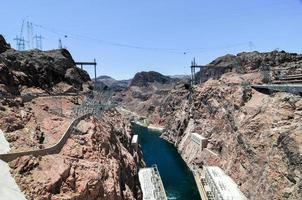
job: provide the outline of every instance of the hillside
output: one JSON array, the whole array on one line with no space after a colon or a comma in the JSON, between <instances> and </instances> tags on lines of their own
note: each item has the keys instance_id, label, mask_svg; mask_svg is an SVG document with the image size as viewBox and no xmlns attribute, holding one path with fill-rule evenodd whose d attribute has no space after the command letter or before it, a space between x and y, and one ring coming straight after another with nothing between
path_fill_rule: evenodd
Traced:
<instances>
[{"instance_id":1,"label":"hillside","mask_svg":"<svg viewBox=\"0 0 302 200\"><path fill-rule=\"evenodd\" d=\"M130 86L125 91L116 93L113 98L115 101L119 103L126 108L143 116L148 117L148 116L156 118L157 116L153 114L158 112L155 110L159 107L163 98L178 84L182 82L187 82L186 78L180 79L184 77L183 76L175 78L171 78L171 77L160 74L161 73L150 71L152 72L141 72L137 73L131 81Z\"/></svg>"},{"instance_id":2,"label":"hillside","mask_svg":"<svg viewBox=\"0 0 302 200\"><path fill-rule=\"evenodd\" d=\"M116 80L109 76L106 76L105 75L97 77L96 82L98 86L102 88L107 87L112 90L116 92L125 90L126 89L127 89L131 81L132 80Z\"/></svg>"},{"instance_id":3,"label":"hillside","mask_svg":"<svg viewBox=\"0 0 302 200\"><path fill-rule=\"evenodd\" d=\"M42 153L35 157L31 155L22 156L9 162L12 176L27 199L76 199L80 200L93 199L123 200L138 199L142 198L137 175L139 166L143 166L140 150L133 149L130 145L132 134L129 121L125 119L113 108L104 109L95 114L87 110L95 105L99 105L104 102L99 98L96 91L92 92L92 86L90 78L87 72L76 67L73 58L67 50L40 51L36 50L28 51L17 51L9 47L0 35L0 128L9 144L10 153L32 151L40 153L46 151L46 155ZM86 113L90 113L75 124L76 119ZM6 188L2 190L9 195L10 187ZM84 114L78 111L82 109Z\"/></svg>"},{"instance_id":4,"label":"hillside","mask_svg":"<svg viewBox=\"0 0 302 200\"><path fill-rule=\"evenodd\" d=\"M195 165L201 167L205 165L213 165L221 167L226 173L232 177L246 196L250 199L299 199L302 194L301 190L302 184L301 176L302 168L301 162L302 158L301 118L302 100L301 95L284 92L272 92L263 93L251 88L248 83L260 84L266 83L269 77L273 80L279 78L280 74L286 75L301 74L302 64L302 57L298 54L273 51L275 52L262 53L254 52L235 55L227 55L216 59L207 66L202 73L202 84L194 86L191 90L186 84L177 84L166 91L157 98L157 103L149 103L149 98L136 98L136 106L144 105L141 110L134 110L139 114L147 117L150 123L156 124L166 127L162 137L174 144L188 165ZM209 142L206 149L200 152L190 137L191 132L195 132L207 138ZM150 97L157 94L148 88L144 90ZM137 87L135 91L142 91L144 87ZM196 78L201 76L197 73ZM125 95L125 99L130 98Z\"/></svg>"},{"instance_id":5,"label":"hillside","mask_svg":"<svg viewBox=\"0 0 302 200\"><path fill-rule=\"evenodd\" d=\"M172 83L172 81L173 79L168 76L165 76L157 72L151 71L147 72L142 72L136 73L134 77L131 81L130 86L146 87L147 86L150 84L155 83L163 84L167 84Z\"/></svg>"},{"instance_id":6,"label":"hillside","mask_svg":"<svg viewBox=\"0 0 302 200\"><path fill-rule=\"evenodd\" d=\"M24 93L30 93L37 89L39 93L48 92L48 93L55 92L65 92L64 90L76 91L85 90L91 87L90 78L86 71L80 69L75 66L75 63L68 51L64 49L60 50L42 51L35 50L29 51L17 51L13 49L7 49L0 54L0 92L18 95Z\"/></svg>"}]
</instances>

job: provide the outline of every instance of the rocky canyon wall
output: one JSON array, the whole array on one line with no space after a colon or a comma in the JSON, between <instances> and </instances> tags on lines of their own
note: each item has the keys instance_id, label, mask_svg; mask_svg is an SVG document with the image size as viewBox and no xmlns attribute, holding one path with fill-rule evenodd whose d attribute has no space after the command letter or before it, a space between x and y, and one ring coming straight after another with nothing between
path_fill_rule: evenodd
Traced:
<instances>
[{"instance_id":1,"label":"rocky canyon wall","mask_svg":"<svg viewBox=\"0 0 302 200\"><path fill-rule=\"evenodd\" d=\"M91 199L126 200L141 199L142 196L138 180L138 168L144 165L140 151L131 147L131 139L132 135L129 121L123 118L120 113L113 108L103 112L97 117L88 117L80 121L70 135L60 152L56 154L35 157L31 156L23 156L9 162L12 176L27 199L56 200L62 199L69 200L73 199L82 200ZM75 109L92 98L90 94L96 94L91 91L92 87L89 75L84 71L76 67L73 59L67 50L40 51L36 50L30 51L17 51L11 48L0 35L0 127L10 145L11 152L18 152L42 149L49 147L57 143L62 137L72 121L76 118ZM38 97L25 101L21 96L34 93L47 94L42 97ZM44 140L40 140L43 132ZM68 93L76 94L69 97Z\"/></svg>"},{"instance_id":2,"label":"rocky canyon wall","mask_svg":"<svg viewBox=\"0 0 302 200\"><path fill-rule=\"evenodd\" d=\"M250 84L262 84L274 79L281 74L292 75L301 74L302 64L302 55L280 51L275 51L266 53L253 52L234 55L227 55L216 59L204 68L202 72L202 83L191 88L185 83L175 84L153 101L149 100L156 96L155 91L159 91L136 86L135 90L140 97L148 96L144 99L133 96L134 87L124 94L123 100L130 103L124 103L125 107L147 117L151 123L166 127L162 137L174 144L188 165L194 164L200 167L204 165L213 165L221 167L228 175L232 177L246 196L250 199L300 199L302 195L302 167L301 163L302 157L301 147L302 143L301 131L302 109L302 100L300 95L283 92L266 91L265 93L252 89ZM208 139L208 147L201 151L191 139L191 132L197 133ZM200 73L195 76L199 82ZM157 83L157 89L162 87Z\"/></svg>"},{"instance_id":3,"label":"rocky canyon wall","mask_svg":"<svg viewBox=\"0 0 302 200\"><path fill-rule=\"evenodd\" d=\"M190 91L180 87L176 90L172 90L162 103L160 115L164 122L166 131L162 136L175 145L186 162L190 165L194 163L199 166L208 165L220 166L226 173L232 177L246 196L250 199L300 199L302 195L302 163L302 153L301 149L302 143L301 127L302 113L302 98L298 95L282 92L275 92L261 93L249 87L246 83L262 83L263 75L255 64L260 62L253 57L248 57L249 63L240 67L243 72L239 73L235 71L225 73L214 80L211 78L202 84L194 87L190 96ZM282 62L270 54L272 60L266 58L265 62L271 63L272 68L282 67L292 73L298 73L302 67L301 55L272 52L282 57ZM208 139L207 149L199 150L191 138L190 133L197 133ZM263 58L263 54L257 57Z\"/></svg>"},{"instance_id":4,"label":"rocky canyon wall","mask_svg":"<svg viewBox=\"0 0 302 200\"><path fill-rule=\"evenodd\" d=\"M112 110L106 112L101 119L91 118L81 121L76 128L59 154L49 155L37 158L29 156L22 157L9 163L17 183L29 199L97 199L120 200L141 199L141 191L139 187L138 176L138 167L143 165L140 155L140 152L136 152L130 145L131 137L131 130L128 121L123 120L122 116L116 110Z\"/></svg>"}]
</instances>

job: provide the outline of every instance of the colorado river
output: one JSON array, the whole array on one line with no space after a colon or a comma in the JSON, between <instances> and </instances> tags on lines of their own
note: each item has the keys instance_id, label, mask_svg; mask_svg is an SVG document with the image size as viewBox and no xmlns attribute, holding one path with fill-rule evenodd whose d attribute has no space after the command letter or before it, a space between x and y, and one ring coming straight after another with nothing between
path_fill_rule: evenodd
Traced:
<instances>
[{"instance_id":1,"label":"colorado river","mask_svg":"<svg viewBox=\"0 0 302 200\"><path fill-rule=\"evenodd\" d=\"M149 167L156 163L159 170L166 192L168 199L185 200L200 200L200 198L194 178L191 172L186 165L186 164L182 159L173 145L164 140L159 137L159 133L147 129L147 128L134 124L133 125L133 132L139 135L139 142L142 148L144 160L147 166Z\"/></svg>"}]
</instances>

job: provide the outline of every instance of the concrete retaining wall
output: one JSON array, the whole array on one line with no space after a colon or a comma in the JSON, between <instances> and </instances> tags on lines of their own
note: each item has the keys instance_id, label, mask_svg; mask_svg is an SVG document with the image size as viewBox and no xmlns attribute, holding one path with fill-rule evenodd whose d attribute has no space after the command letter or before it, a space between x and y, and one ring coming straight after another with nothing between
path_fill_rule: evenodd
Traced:
<instances>
[{"instance_id":1,"label":"concrete retaining wall","mask_svg":"<svg viewBox=\"0 0 302 200\"><path fill-rule=\"evenodd\" d=\"M75 126L82 120L87 117L91 115L92 114L86 114L74 120L69 126L67 130L64 134L59 141L59 142L52 146L44 149L35 150L19 152L14 153L0 154L0 159L6 162L9 162L17 158L22 156L26 156L31 155L36 157L38 156L42 156L52 154L58 154L61 150L65 144L67 140L70 136L73 131Z\"/></svg>"}]
</instances>

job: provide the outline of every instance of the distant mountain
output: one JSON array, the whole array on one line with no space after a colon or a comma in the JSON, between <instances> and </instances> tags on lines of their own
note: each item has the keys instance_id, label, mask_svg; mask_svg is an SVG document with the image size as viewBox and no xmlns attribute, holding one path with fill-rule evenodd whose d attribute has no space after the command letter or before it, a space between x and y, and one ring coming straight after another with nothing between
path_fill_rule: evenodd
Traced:
<instances>
[{"instance_id":1,"label":"distant mountain","mask_svg":"<svg viewBox=\"0 0 302 200\"><path fill-rule=\"evenodd\" d=\"M147 72L144 71L136 73L133 79L123 80L117 80L109 76L105 75L100 76L96 79L98 84L97 85L102 88L107 87L115 91L122 91L126 89L131 86L136 86L143 87L148 85L152 83L167 84L175 83L182 80L186 81L190 79L190 76L186 75L176 75L166 76L154 71L151 71Z\"/></svg>"},{"instance_id":2,"label":"distant mountain","mask_svg":"<svg viewBox=\"0 0 302 200\"><path fill-rule=\"evenodd\" d=\"M127 80L118 80L114 79L111 77L106 75L102 75L102 76L97 77L97 85L102 88L107 86L108 87L114 91L121 91L127 89L131 81L131 79Z\"/></svg>"},{"instance_id":3,"label":"distant mountain","mask_svg":"<svg viewBox=\"0 0 302 200\"><path fill-rule=\"evenodd\" d=\"M143 72L136 73L130 84L130 86L136 86L140 87L147 86L151 83L155 83L156 82L162 84L168 84L174 81L173 80L173 79L168 76L166 76L154 71L151 71L147 72L143 71Z\"/></svg>"},{"instance_id":4,"label":"distant mountain","mask_svg":"<svg viewBox=\"0 0 302 200\"><path fill-rule=\"evenodd\" d=\"M188 80L192 77L189 75L171 75L168 77L175 79L184 80Z\"/></svg>"}]
</instances>

